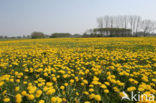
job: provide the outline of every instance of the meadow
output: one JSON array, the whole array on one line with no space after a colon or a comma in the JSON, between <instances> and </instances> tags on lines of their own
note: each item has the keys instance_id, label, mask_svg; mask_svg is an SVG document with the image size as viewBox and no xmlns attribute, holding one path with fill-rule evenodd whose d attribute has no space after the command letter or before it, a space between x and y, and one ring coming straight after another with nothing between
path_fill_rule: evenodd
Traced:
<instances>
[{"instance_id":1,"label":"meadow","mask_svg":"<svg viewBox=\"0 0 156 103\"><path fill-rule=\"evenodd\" d=\"M143 103L156 103L156 101L149 101L153 98L149 94L156 94L156 37L144 37L132 38L126 37L128 38L66 38L44 39L36 39L14 40L10 40L0 41L0 103L136 103L134 102ZM130 98L132 92L142 95L147 94L147 96L140 96L139 100L137 94L136 101L128 100L121 100L121 98L126 95L122 92L124 91Z\"/></svg>"}]
</instances>

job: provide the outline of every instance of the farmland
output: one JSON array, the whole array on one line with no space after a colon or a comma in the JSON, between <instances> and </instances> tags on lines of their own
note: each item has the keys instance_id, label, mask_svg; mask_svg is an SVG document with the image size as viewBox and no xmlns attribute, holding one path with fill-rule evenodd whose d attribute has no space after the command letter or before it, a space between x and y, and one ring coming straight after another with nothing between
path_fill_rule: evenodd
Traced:
<instances>
[{"instance_id":1,"label":"farmland","mask_svg":"<svg viewBox=\"0 0 156 103\"><path fill-rule=\"evenodd\" d=\"M66 38L44 39L36 39L14 40L10 40L0 41L0 103L8 102L9 103L121 103L121 98L124 96L123 91L130 97L132 91L137 94L149 94L156 94L156 38L147 37L131 38L126 38ZM153 97L147 97L143 96L142 100L137 99L137 102L152 103L156 103L153 101L148 101L145 99ZM130 100L123 100L123 103L130 103L135 102Z\"/></svg>"}]
</instances>

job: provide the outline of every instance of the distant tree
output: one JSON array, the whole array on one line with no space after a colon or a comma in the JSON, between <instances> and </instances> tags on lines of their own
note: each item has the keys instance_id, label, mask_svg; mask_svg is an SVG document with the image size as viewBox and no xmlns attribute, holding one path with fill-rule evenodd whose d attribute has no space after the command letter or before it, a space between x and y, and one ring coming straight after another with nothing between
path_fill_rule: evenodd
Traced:
<instances>
[{"instance_id":1,"label":"distant tree","mask_svg":"<svg viewBox=\"0 0 156 103\"><path fill-rule=\"evenodd\" d=\"M86 32L85 33L83 36L84 37L128 37L132 36L132 30L131 29L119 28L93 28L95 29L90 29Z\"/></svg>"},{"instance_id":2,"label":"distant tree","mask_svg":"<svg viewBox=\"0 0 156 103\"><path fill-rule=\"evenodd\" d=\"M3 39L3 36L0 36L0 39Z\"/></svg>"},{"instance_id":3,"label":"distant tree","mask_svg":"<svg viewBox=\"0 0 156 103\"><path fill-rule=\"evenodd\" d=\"M119 28L97 28L93 29L94 34L93 32L94 36L99 37L109 36L112 37L124 37L131 36L131 31L132 33L131 29ZM89 35L92 36L92 34Z\"/></svg>"},{"instance_id":4,"label":"distant tree","mask_svg":"<svg viewBox=\"0 0 156 103\"><path fill-rule=\"evenodd\" d=\"M89 37L89 33L88 35L87 31L83 33L82 37Z\"/></svg>"},{"instance_id":5,"label":"distant tree","mask_svg":"<svg viewBox=\"0 0 156 103\"><path fill-rule=\"evenodd\" d=\"M147 33L145 35L145 33L141 31L142 32L137 32L133 35L136 37L141 37L149 35L148 36L151 34Z\"/></svg>"},{"instance_id":6,"label":"distant tree","mask_svg":"<svg viewBox=\"0 0 156 103\"><path fill-rule=\"evenodd\" d=\"M53 35L52 33L50 37L53 38L60 38L71 37L73 36L69 33L53 33Z\"/></svg>"},{"instance_id":7,"label":"distant tree","mask_svg":"<svg viewBox=\"0 0 156 103\"><path fill-rule=\"evenodd\" d=\"M139 26L140 28L141 17L139 16L131 15L133 16L129 16L129 23L130 27L128 27L132 30L132 34L133 34L138 31Z\"/></svg>"},{"instance_id":8,"label":"distant tree","mask_svg":"<svg viewBox=\"0 0 156 103\"><path fill-rule=\"evenodd\" d=\"M6 39L10 37L7 36L2 37Z\"/></svg>"},{"instance_id":9,"label":"distant tree","mask_svg":"<svg viewBox=\"0 0 156 103\"><path fill-rule=\"evenodd\" d=\"M110 32L109 30L109 33L105 33L108 31L104 31L104 33L102 29L99 29L100 34L108 34L112 32L114 33L114 31L115 33L117 28L132 29L131 30L132 36L136 36L136 32L138 36L139 31L140 32L144 32L144 36L148 36L148 34L150 34L156 30L156 22L155 22L151 20L145 20L140 17L141 16L131 15L126 15L122 16L106 16L97 18L98 28L116 28L116 29L111 29L114 30Z\"/></svg>"},{"instance_id":10,"label":"distant tree","mask_svg":"<svg viewBox=\"0 0 156 103\"><path fill-rule=\"evenodd\" d=\"M141 28L144 33L144 36L146 36L150 33L151 33L156 29L155 26L155 22L153 22L150 20L143 20L141 23Z\"/></svg>"},{"instance_id":11,"label":"distant tree","mask_svg":"<svg viewBox=\"0 0 156 103\"><path fill-rule=\"evenodd\" d=\"M98 17L100 18L97 18L98 26L99 28L103 28L104 26L104 19L102 17Z\"/></svg>"},{"instance_id":12,"label":"distant tree","mask_svg":"<svg viewBox=\"0 0 156 103\"><path fill-rule=\"evenodd\" d=\"M45 37L44 33L40 32L33 32L31 35L32 40L33 39L40 38L44 38Z\"/></svg>"},{"instance_id":13,"label":"distant tree","mask_svg":"<svg viewBox=\"0 0 156 103\"><path fill-rule=\"evenodd\" d=\"M77 34L73 34L72 37L81 37L83 35Z\"/></svg>"},{"instance_id":14,"label":"distant tree","mask_svg":"<svg viewBox=\"0 0 156 103\"><path fill-rule=\"evenodd\" d=\"M22 38L26 38L26 35L23 35Z\"/></svg>"},{"instance_id":15,"label":"distant tree","mask_svg":"<svg viewBox=\"0 0 156 103\"><path fill-rule=\"evenodd\" d=\"M31 35L27 35L26 38L31 38Z\"/></svg>"},{"instance_id":16,"label":"distant tree","mask_svg":"<svg viewBox=\"0 0 156 103\"><path fill-rule=\"evenodd\" d=\"M15 38L19 39L23 37L20 36L16 36Z\"/></svg>"}]
</instances>

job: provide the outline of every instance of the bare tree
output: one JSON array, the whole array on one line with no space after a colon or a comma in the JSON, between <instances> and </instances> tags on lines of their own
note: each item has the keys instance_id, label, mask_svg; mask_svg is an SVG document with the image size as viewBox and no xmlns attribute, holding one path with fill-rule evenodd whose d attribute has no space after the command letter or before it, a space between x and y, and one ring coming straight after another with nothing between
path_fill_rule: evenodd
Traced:
<instances>
[{"instance_id":1,"label":"bare tree","mask_svg":"<svg viewBox=\"0 0 156 103\"><path fill-rule=\"evenodd\" d=\"M144 33L144 36L147 36L147 33L150 33L154 31L155 29L155 23L150 20L143 20L141 24L141 28Z\"/></svg>"},{"instance_id":2,"label":"bare tree","mask_svg":"<svg viewBox=\"0 0 156 103\"><path fill-rule=\"evenodd\" d=\"M101 28L105 27L104 26L104 21L103 17L98 17L100 18L97 18L98 27Z\"/></svg>"},{"instance_id":3,"label":"bare tree","mask_svg":"<svg viewBox=\"0 0 156 103\"><path fill-rule=\"evenodd\" d=\"M123 16L123 18L124 28L126 28L127 30L128 26L128 16Z\"/></svg>"},{"instance_id":4,"label":"bare tree","mask_svg":"<svg viewBox=\"0 0 156 103\"><path fill-rule=\"evenodd\" d=\"M106 16L98 18L97 19L98 27L101 28L120 28L131 29L132 31L132 33L133 35L140 32L144 32L144 34L151 33L155 31L156 29L156 22L149 20L141 20L143 19L139 16L133 15L125 15L123 16Z\"/></svg>"},{"instance_id":5,"label":"bare tree","mask_svg":"<svg viewBox=\"0 0 156 103\"><path fill-rule=\"evenodd\" d=\"M109 16L105 16L104 19L105 27L108 28L109 26Z\"/></svg>"},{"instance_id":6,"label":"bare tree","mask_svg":"<svg viewBox=\"0 0 156 103\"><path fill-rule=\"evenodd\" d=\"M129 16L129 22L131 31L132 29L132 34L134 34L136 26L136 23L135 25L137 17L135 16Z\"/></svg>"},{"instance_id":7,"label":"bare tree","mask_svg":"<svg viewBox=\"0 0 156 103\"><path fill-rule=\"evenodd\" d=\"M140 16L138 16L136 20L136 28L135 32L139 32L137 31L140 30L141 26L141 22L142 20Z\"/></svg>"},{"instance_id":8,"label":"bare tree","mask_svg":"<svg viewBox=\"0 0 156 103\"><path fill-rule=\"evenodd\" d=\"M111 28L115 27L114 26L114 16L110 16L112 17L109 17L110 27Z\"/></svg>"}]
</instances>

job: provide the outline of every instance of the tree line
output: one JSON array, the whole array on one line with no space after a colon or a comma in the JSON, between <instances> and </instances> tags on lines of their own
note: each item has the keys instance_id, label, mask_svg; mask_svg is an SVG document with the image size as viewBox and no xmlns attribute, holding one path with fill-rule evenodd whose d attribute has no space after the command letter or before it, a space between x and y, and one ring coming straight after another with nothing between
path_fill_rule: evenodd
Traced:
<instances>
[{"instance_id":1,"label":"tree line","mask_svg":"<svg viewBox=\"0 0 156 103\"><path fill-rule=\"evenodd\" d=\"M119 28L96 28L92 29L89 30L91 31L87 31L91 33L88 34L86 33L82 36L87 37L130 37L131 35L132 30L131 29Z\"/></svg>"},{"instance_id":2,"label":"tree line","mask_svg":"<svg viewBox=\"0 0 156 103\"><path fill-rule=\"evenodd\" d=\"M114 36L122 36L120 37L125 36L147 36L154 33L156 29L156 22L148 19L143 19L139 16L134 15L131 15L127 16L106 16L97 18L97 24L98 24L97 28L91 29L86 32L85 31L85 36L111 36L109 37ZM122 34L125 33L125 35Z\"/></svg>"},{"instance_id":3,"label":"tree line","mask_svg":"<svg viewBox=\"0 0 156 103\"><path fill-rule=\"evenodd\" d=\"M4 36L0 36L0 39L15 38L19 39L20 38L33 38L31 39L40 38L57 38L80 37L128 37L145 36L156 36L156 32L155 34L156 28L156 22L149 19L143 19L139 16L133 15L126 15L124 16L106 16L97 18L97 27L92 29L87 30L85 33L81 34L75 34L73 35L69 33L52 33L51 35L47 35L42 32L34 32L30 35L24 36L26 35L21 36L11 37Z\"/></svg>"},{"instance_id":4,"label":"tree line","mask_svg":"<svg viewBox=\"0 0 156 103\"><path fill-rule=\"evenodd\" d=\"M31 35L32 40L33 39L40 38L64 38L75 37L79 37L82 35L77 34L71 35L73 34L67 33L52 33L51 35L47 35L41 32L33 32Z\"/></svg>"}]
</instances>

